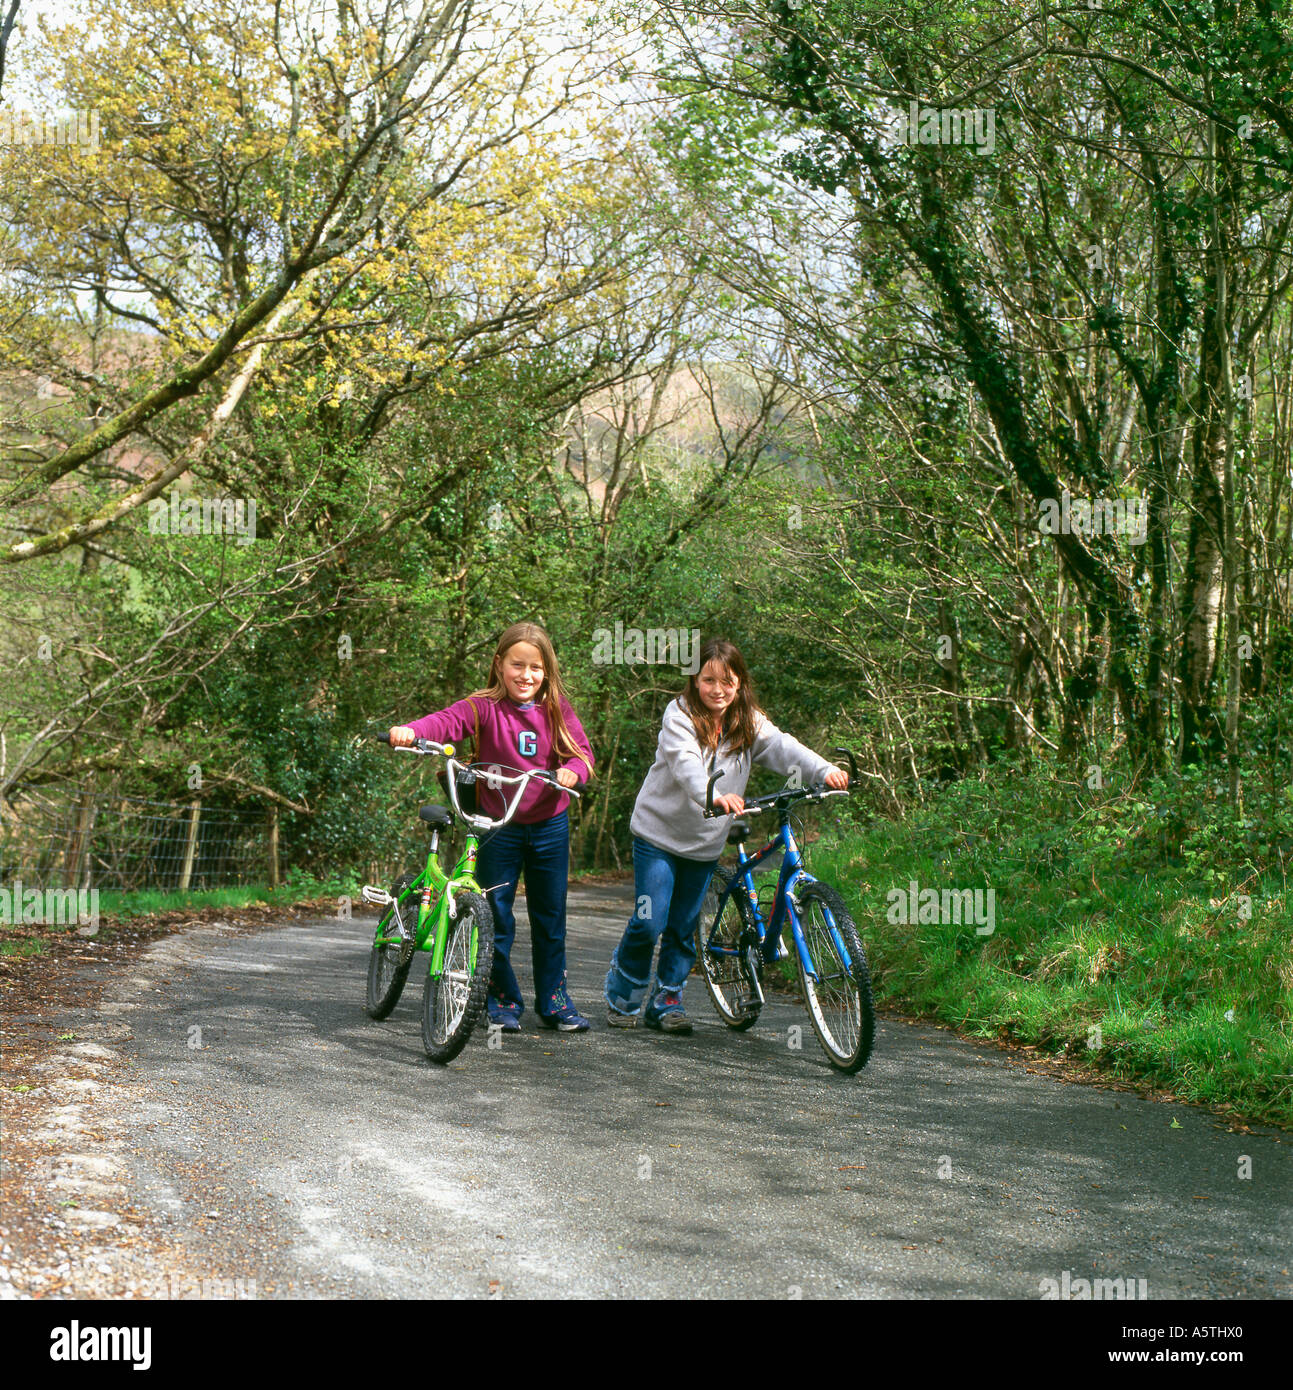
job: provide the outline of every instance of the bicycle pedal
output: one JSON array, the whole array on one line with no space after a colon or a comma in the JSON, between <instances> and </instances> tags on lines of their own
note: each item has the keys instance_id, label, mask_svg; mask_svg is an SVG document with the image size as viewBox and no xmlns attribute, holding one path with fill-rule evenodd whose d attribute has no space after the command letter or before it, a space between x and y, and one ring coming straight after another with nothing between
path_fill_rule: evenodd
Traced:
<instances>
[{"instance_id":1,"label":"bicycle pedal","mask_svg":"<svg viewBox=\"0 0 1293 1390\"><path fill-rule=\"evenodd\" d=\"M384 906L395 902L394 897L386 890L368 885L364 885L361 891L361 896L364 901Z\"/></svg>"}]
</instances>

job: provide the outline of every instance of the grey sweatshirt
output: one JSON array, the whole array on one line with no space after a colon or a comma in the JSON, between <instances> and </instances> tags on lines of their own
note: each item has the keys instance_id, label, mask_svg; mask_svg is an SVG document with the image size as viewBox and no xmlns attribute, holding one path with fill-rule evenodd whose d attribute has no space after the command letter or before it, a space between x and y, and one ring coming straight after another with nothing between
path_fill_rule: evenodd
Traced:
<instances>
[{"instance_id":1,"label":"grey sweatshirt","mask_svg":"<svg viewBox=\"0 0 1293 1390\"><path fill-rule=\"evenodd\" d=\"M753 747L735 755L724 742L715 755L703 750L690 718L676 698L665 709L655 758L636 799L630 825L633 834L659 848L693 861L712 862L720 857L733 817L703 817L707 779L715 770L726 773L715 786L714 795L743 794L755 762L787 777L797 770L802 786L820 782L833 765L776 727L761 713L756 722L757 734Z\"/></svg>"}]
</instances>

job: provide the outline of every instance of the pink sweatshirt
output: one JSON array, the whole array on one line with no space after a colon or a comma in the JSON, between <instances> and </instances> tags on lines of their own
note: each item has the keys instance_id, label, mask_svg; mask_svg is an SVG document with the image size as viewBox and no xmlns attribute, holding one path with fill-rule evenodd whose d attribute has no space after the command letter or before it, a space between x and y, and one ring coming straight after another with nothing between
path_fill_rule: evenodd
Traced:
<instances>
[{"instance_id":1,"label":"pink sweatshirt","mask_svg":"<svg viewBox=\"0 0 1293 1390\"><path fill-rule=\"evenodd\" d=\"M504 775L511 775L517 770L542 769L554 772L564 767L574 772L580 786L588 780L591 768L576 756L557 762L544 708L536 702L521 706L505 696L497 699L479 697L464 699L407 725L418 737L456 744L468 737L475 737L475 763L497 764ZM532 824L556 817L570 805L569 796L534 780L527 786L512 823ZM516 786L504 785L493 791L483 778L476 785L480 813L491 818L501 816L515 794ZM562 714L576 745L592 759L591 749L583 729L568 702L562 701Z\"/></svg>"}]
</instances>

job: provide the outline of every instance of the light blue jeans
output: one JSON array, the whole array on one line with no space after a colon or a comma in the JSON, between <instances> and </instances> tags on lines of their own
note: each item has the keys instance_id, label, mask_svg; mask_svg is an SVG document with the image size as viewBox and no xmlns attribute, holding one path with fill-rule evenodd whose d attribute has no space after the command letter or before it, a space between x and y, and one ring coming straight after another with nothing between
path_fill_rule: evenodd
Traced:
<instances>
[{"instance_id":1,"label":"light blue jeans","mask_svg":"<svg viewBox=\"0 0 1293 1390\"><path fill-rule=\"evenodd\" d=\"M684 859L635 836L633 842L636 908L613 955L603 992L609 1006L621 1013L638 1014L647 995L653 953L658 939L660 948L656 979L650 991L656 1009L664 992L681 992L696 958L695 936L703 899L718 861L706 862Z\"/></svg>"}]
</instances>

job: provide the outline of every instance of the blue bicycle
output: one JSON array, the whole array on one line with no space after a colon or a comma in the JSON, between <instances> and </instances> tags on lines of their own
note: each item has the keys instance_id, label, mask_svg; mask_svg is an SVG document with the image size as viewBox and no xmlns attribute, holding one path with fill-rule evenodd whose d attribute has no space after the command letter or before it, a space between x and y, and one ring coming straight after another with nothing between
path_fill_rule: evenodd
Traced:
<instances>
[{"instance_id":1,"label":"blue bicycle","mask_svg":"<svg viewBox=\"0 0 1293 1390\"><path fill-rule=\"evenodd\" d=\"M741 1032L755 1023L765 1001L762 984L764 967L791 954L782 937L788 922L801 988L814 1030L831 1064L842 1072L853 1074L867 1064L873 1046L875 1019L869 971L857 929L839 893L807 872L790 826L790 807L848 793L815 786L786 789L748 801L727 835L738 851L735 867L716 869L697 927L697 956L711 1000L724 1024ZM755 888L753 871L766 857L780 849L783 859L767 920ZM751 828L743 817L771 810L777 812L777 833L752 857L744 847ZM714 817L713 788L721 773L716 773L708 782L705 816ZM849 761L851 789L858 781L856 761L848 749L834 749Z\"/></svg>"}]
</instances>

